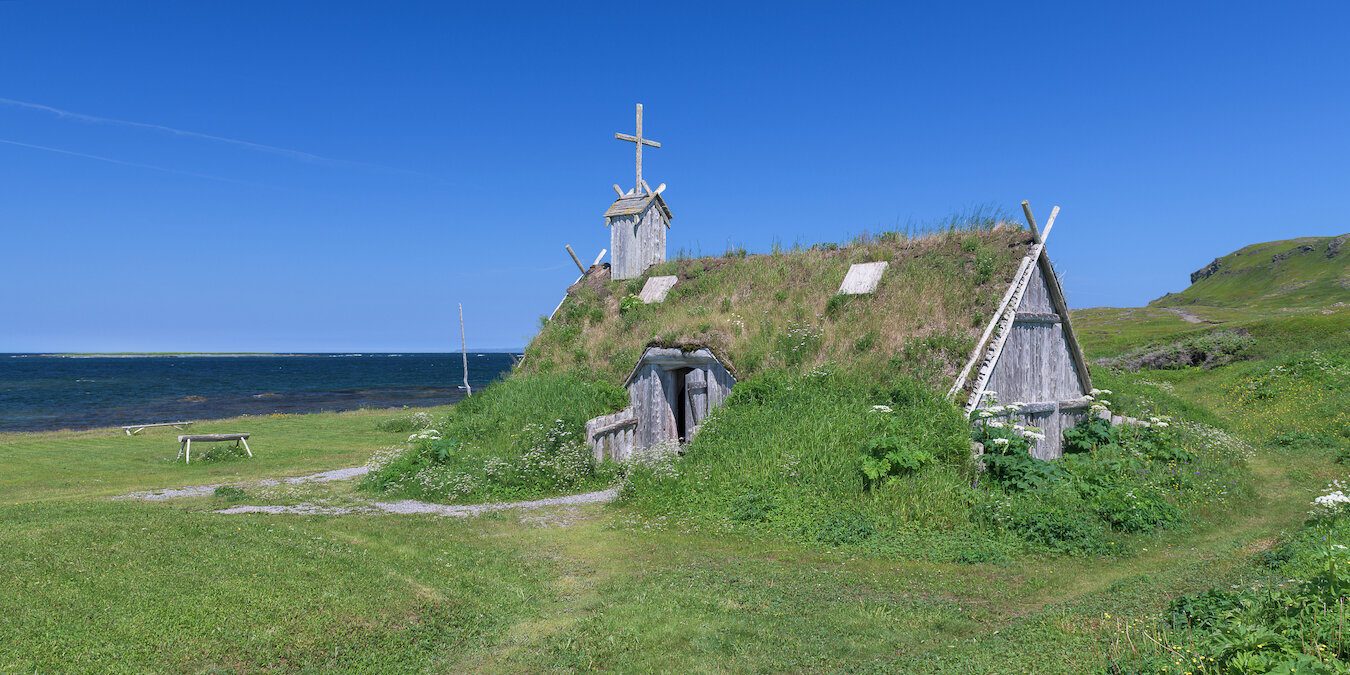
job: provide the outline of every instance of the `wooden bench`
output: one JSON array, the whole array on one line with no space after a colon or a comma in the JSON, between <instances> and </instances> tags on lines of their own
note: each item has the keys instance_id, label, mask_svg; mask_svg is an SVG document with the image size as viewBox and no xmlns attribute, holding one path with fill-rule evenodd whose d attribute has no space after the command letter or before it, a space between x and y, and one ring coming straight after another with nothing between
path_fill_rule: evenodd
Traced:
<instances>
[{"instance_id":1,"label":"wooden bench","mask_svg":"<svg viewBox=\"0 0 1350 675\"><path fill-rule=\"evenodd\" d=\"M179 457L186 457L185 463L190 463L190 449L192 441L203 442L219 442L234 441L237 448L241 442L249 457L253 457L246 440L250 437L250 433L233 433L231 434L213 434L179 435L180 447Z\"/></svg>"},{"instance_id":2,"label":"wooden bench","mask_svg":"<svg viewBox=\"0 0 1350 675\"><path fill-rule=\"evenodd\" d=\"M155 423L126 425L121 427L128 436L138 433L146 428L155 427L161 427L170 426L181 430L193 422L165 422L163 423Z\"/></svg>"}]
</instances>

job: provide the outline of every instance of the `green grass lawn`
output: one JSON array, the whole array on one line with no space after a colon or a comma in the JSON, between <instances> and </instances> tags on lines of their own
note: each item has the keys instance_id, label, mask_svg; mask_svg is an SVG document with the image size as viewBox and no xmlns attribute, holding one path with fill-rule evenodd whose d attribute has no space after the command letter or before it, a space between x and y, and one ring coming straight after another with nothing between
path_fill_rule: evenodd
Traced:
<instances>
[{"instance_id":1,"label":"green grass lawn","mask_svg":"<svg viewBox=\"0 0 1350 675\"><path fill-rule=\"evenodd\" d=\"M1140 637L1175 597L1269 576L1257 555L1302 526L1310 501L1327 482L1347 473L1335 457L1350 448L1350 379L1340 374L1350 316L1345 310L1244 317L1200 312L1248 328L1257 341L1249 359L1214 368L1093 374L1126 413L1141 414L1163 404L1242 437L1253 445L1254 500L1213 510L1187 527L1139 537L1133 554L1107 558L1016 553L999 563L964 564L799 543L767 531L717 533L623 505L591 505L461 519L387 515L219 515L210 511L237 503L356 502L364 498L350 482L265 490L255 481L360 465L382 448L403 445L408 433L377 430L390 411L240 418L194 424L192 432L248 431L256 458L176 464L176 430L152 429L129 438L118 429L0 436L0 672L570 672L574 671L1074 673L1098 671L1119 660L1160 652ZM1136 324L1104 310L1078 318L1090 352L1103 356L1207 328L1153 308ZM132 491L208 483L238 484L244 493L153 503L110 499Z\"/></svg>"},{"instance_id":2,"label":"green grass lawn","mask_svg":"<svg viewBox=\"0 0 1350 675\"><path fill-rule=\"evenodd\" d=\"M377 447L400 444L408 435L377 431L375 423L392 415L389 411L362 410L353 412L304 415L271 415L198 422L185 431L164 427L147 429L129 437L120 429L0 434L0 503L79 497L113 496L138 490L299 475L365 464ZM252 433L249 442L255 457L236 461L184 463L178 456L177 434ZM194 456L207 450L210 445L194 444ZM449 408L430 408L431 413L442 414Z\"/></svg>"},{"instance_id":3,"label":"green grass lawn","mask_svg":"<svg viewBox=\"0 0 1350 675\"><path fill-rule=\"evenodd\" d=\"M373 451L407 437L374 429L389 412L241 419L201 425L193 431L246 429L255 434L258 458L187 466L171 463L178 447L171 433L150 431L130 438L113 431L12 435L0 439L0 459L8 469L0 521L0 656L0 671L147 672L527 672L580 670L726 672L1078 672L1100 668L1123 649L1116 639L1117 619L1153 615L1174 596L1254 573L1252 553L1301 522L1310 491L1338 472L1323 453L1297 449L1253 463L1262 485L1260 502L1209 518L1210 525L1154 536L1135 557L1105 558L1023 556L1001 564L966 565L822 551L767 536L689 532L621 507L588 506L541 513L507 513L467 520L381 515L312 516L280 515L221 516L208 511L232 503L216 496L156 504L107 499L138 488L240 481L252 500L248 480L358 465ZM312 489L351 493L350 484Z\"/></svg>"}]
</instances>

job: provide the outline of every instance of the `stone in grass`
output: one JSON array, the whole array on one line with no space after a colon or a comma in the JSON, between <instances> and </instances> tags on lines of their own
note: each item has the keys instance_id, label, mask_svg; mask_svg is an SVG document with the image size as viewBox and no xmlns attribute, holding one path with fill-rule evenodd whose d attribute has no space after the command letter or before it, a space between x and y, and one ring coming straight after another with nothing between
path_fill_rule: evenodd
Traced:
<instances>
[{"instance_id":1,"label":"stone in grass","mask_svg":"<svg viewBox=\"0 0 1350 675\"><path fill-rule=\"evenodd\" d=\"M672 275L670 276L659 276L649 278L645 284L639 296L642 301L646 304L653 304L662 302L678 280L677 276Z\"/></svg>"},{"instance_id":2,"label":"stone in grass","mask_svg":"<svg viewBox=\"0 0 1350 675\"><path fill-rule=\"evenodd\" d=\"M846 295L852 295L869 294L874 292L883 274L890 264L886 261L852 264L837 294Z\"/></svg>"}]
</instances>

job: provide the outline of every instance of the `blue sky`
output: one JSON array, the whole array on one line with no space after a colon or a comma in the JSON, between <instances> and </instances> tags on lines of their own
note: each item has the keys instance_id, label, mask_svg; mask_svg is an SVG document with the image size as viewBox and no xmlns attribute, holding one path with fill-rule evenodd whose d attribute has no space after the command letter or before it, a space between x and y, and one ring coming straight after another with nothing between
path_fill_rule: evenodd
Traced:
<instances>
[{"instance_id":1,"label":"blue sky","mask_svg":"<svg viewBox=\"0 0 1350 675\"><path fill-rule=\"evenodd\" d=\"M634 102L645 105L645 133L664 147L645 152L645 178L669 184L670 254L840 240L990 202L1013 210L1026 198L1041 216L1063 207L1049 245L1074 307L1138 305L1188 284L1188 274L1217 256L1255 241L1350 232L1343 201L1350 178L1350 60L1344 43L1350 8L1345 2L1274 3L856 4L510 4L0 0L0 351L448 351L458 349L457 303L463 302L471 348L519 347L577 274L562 247L569 242L587 262L609 243L602 217L616 184L632 182L632 145L613 140L614 132L632 132Z\"/></svg>"}]
</instances>

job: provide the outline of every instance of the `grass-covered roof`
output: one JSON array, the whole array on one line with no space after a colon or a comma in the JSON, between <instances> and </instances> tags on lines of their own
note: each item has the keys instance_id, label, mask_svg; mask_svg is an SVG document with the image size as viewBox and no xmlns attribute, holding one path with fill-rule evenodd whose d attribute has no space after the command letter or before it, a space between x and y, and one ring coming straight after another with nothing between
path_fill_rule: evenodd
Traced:
<instances>
[{"instance_id":1,"label":"grass-covered roof","mask_svg":"<svg viewBox=\"0 0 1350 675\"><path fill-rule=\"evenodd\" d=\"M611 281L604 266L594 268L572 288L553 320L543 322L540 332L526 349L524 372L578 371L620 384L647 346L708 346L741 380L772 369L805 370L827 363L876 367L922 377L935 385L951 382L1008 287L1031 240L1030 233L1007 225L969 230L950 230L915 238L896 233L861 238L845 246L829 244L760 255L734 251L723 256L672 260L653 267L636 280ZM889 266L874 294L859 296L835 295L851 264L888 260ZM663 302L644 306L636 297L649 277L675 274L680 279Z\"/></svg>"}]
</instances>

